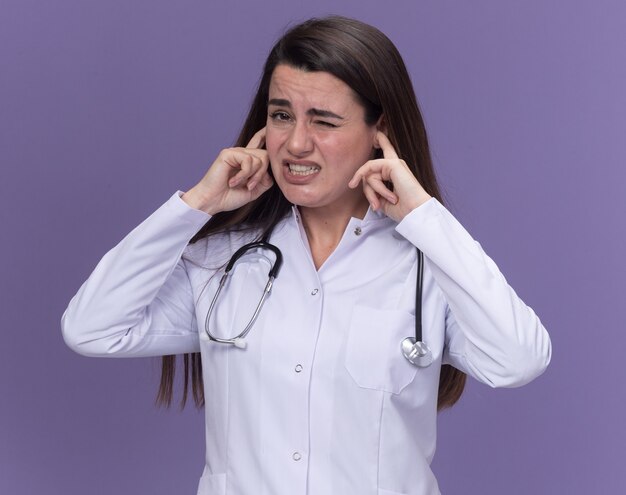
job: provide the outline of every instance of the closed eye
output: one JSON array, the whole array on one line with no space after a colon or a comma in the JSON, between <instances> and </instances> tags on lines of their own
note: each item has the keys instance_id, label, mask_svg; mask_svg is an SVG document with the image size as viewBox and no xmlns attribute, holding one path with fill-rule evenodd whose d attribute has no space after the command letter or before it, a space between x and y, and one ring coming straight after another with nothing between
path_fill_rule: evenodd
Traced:
<instances>
[{"instance_id":1,"label":"closed eye","mask_svg":"<svg viewBox=\"0 0 626 495\"><path fill-rule=\"evenodd\" d=\"M335 128L339 127L337 125L327 121L316 121L315 123L322 126L331 128Z\"/></svg>"}]
</instances>

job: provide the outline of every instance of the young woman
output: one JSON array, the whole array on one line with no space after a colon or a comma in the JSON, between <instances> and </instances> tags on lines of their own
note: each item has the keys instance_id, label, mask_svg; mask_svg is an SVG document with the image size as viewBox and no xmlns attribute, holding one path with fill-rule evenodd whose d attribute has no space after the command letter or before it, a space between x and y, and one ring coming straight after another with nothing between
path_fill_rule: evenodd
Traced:
<instances>
[{"instance_id":1,"label":"young woman","mask_svg":"<svg viewBox=\"0 0 626 495\"><path fill-rule=\"evenodd\" d=\"M63 318L64 339L80 354L103 356L164 356L160 401L171 402L174 355L183 353L195 400L206 410L206 464L198 494L395 494L428 495L440 493L429 465L435 452L437 410L455 404L464 388L465 373L493 387L519 387L542 373L550 360L550 339L536 315L515 294L491 259L443 206L433 170L425 129L404 63L393 44L378 29L345 17L309 20L286 33L270 51L256 96L235 147L223 150L196 187L172 197L105 256L71 302ZM227 266L231 255L250 242L237 262ZM271 267L278 269L273 284L267 284Z\"/></svg>"}]
</instances>

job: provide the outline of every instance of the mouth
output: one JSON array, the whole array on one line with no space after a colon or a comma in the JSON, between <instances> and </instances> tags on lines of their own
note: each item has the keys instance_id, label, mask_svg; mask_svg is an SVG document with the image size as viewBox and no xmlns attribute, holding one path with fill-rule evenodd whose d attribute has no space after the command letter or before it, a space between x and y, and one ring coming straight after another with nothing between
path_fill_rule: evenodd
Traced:
<instances>
[{"instance_id":1,"label":"mouth","mask_svg":"<svg viewBox=\"0 0 626 495\"><path fill-rule=\"evenodd\" d=\"M285 166L288 168L290 175L301 176L307 176L315 174L320 172L321 168L317 165L313 164L306 164L289 162L285 162Z\"/></svg>"}]
</instances>

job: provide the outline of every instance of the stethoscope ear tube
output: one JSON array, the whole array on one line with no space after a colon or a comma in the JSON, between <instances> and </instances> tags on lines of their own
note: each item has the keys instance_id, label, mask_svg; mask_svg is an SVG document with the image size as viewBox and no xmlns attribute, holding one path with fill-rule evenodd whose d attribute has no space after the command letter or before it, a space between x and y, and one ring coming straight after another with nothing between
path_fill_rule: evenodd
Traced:
<instances>
[{"instance_id":1,"label":"stethoscope ear tube","mask_svg":"<svg viewBox=\"0 0 626 495\"><path fill-rule=\"evenodd\" d=\"M423 282L423 267L424 265L423 254L420 249L417 249L417 274L416 291L415 314L415 336L405 338L401 343L402 355L412 364L419 367L428 367L433 361L432 352L428 346L422 339L422 304Z\"/></svg>"},{"instance_id":2,"label":"stethoscope ear tube","mask_svg":"<svg viewBox=\"0 0 626 495\"><path fill-rule=\"evenodd\" d=\"M241 349L245 349L247 344L245 338L256 321L266 299L270 293L275 279L279 273L283 260L281 251L277 247L263 240L244 245L235 252L229 261L220 280L217 290L210 304L205 320L205 330L206 334L211 341L218 343L231 344ZM268 274L268 281L254 312L250 320L241 333L231 338L218 338L210 331L210 320L218 298L222 290L231 271L238 260L247 252L256 248L268 249L274 253L275 259Z\"/></svg>"},{"instance_id":3,"label":"stethoscope ear tube","mask_svg":"<svg viewBox=\"0 0 626 495\"><path fill-rule=\"evenodd\" d=\"M275 256L275 260L268 274L269 278L276 279L283 262L282 252L275 246L265 241L259 241L244 245L234 253L225 268L225 274L228 274L232 269L241 256L242 256L247 252L253 249L259 248L264 249L268 249L273 252Z\"/></svg>"}]
</instances>

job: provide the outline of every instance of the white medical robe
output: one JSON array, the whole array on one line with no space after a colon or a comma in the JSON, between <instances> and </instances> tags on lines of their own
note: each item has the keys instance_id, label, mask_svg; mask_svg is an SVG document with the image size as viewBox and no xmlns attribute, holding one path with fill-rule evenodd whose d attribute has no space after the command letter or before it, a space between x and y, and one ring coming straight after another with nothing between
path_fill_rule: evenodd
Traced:
<instances>
[{"instance_id":1,"label":"white medical robe","mask_svg":"<svg viewBox=\"0 0 626 495\"><path fill-rule=\"evenodd\" d=\"M274 287L248 337L246 350L210 341L205 332L205 317L225 263L235 250L253 238L253 233L222 233L188 246L188 242L210 217L186 205L177 193L105 256L71 302L63 317L64 339L80 354L99 356L148 356L201 352L206 402L206 465L199 484L198 495L438 495L438 485L429 466L435 452L438 384L441 363L449 363L491 387L511 387L525 384L543 372L551 357L550 337L533 311L520 300L490 258L436 198L420 206L399 223L369 210L364 219L351 219L337 248L317 271L314 266L297 208L276 227L269 241L281 249L285 261ZM271 252L250 252L236 267L217 304L209 324L214 335L230 338L244 329L267 281ZM400 350L401 339L414 334L417 246L425 254L422 330L435 358L431 367L417 368L406 361Z\"/></svg>"}]
</instances>

